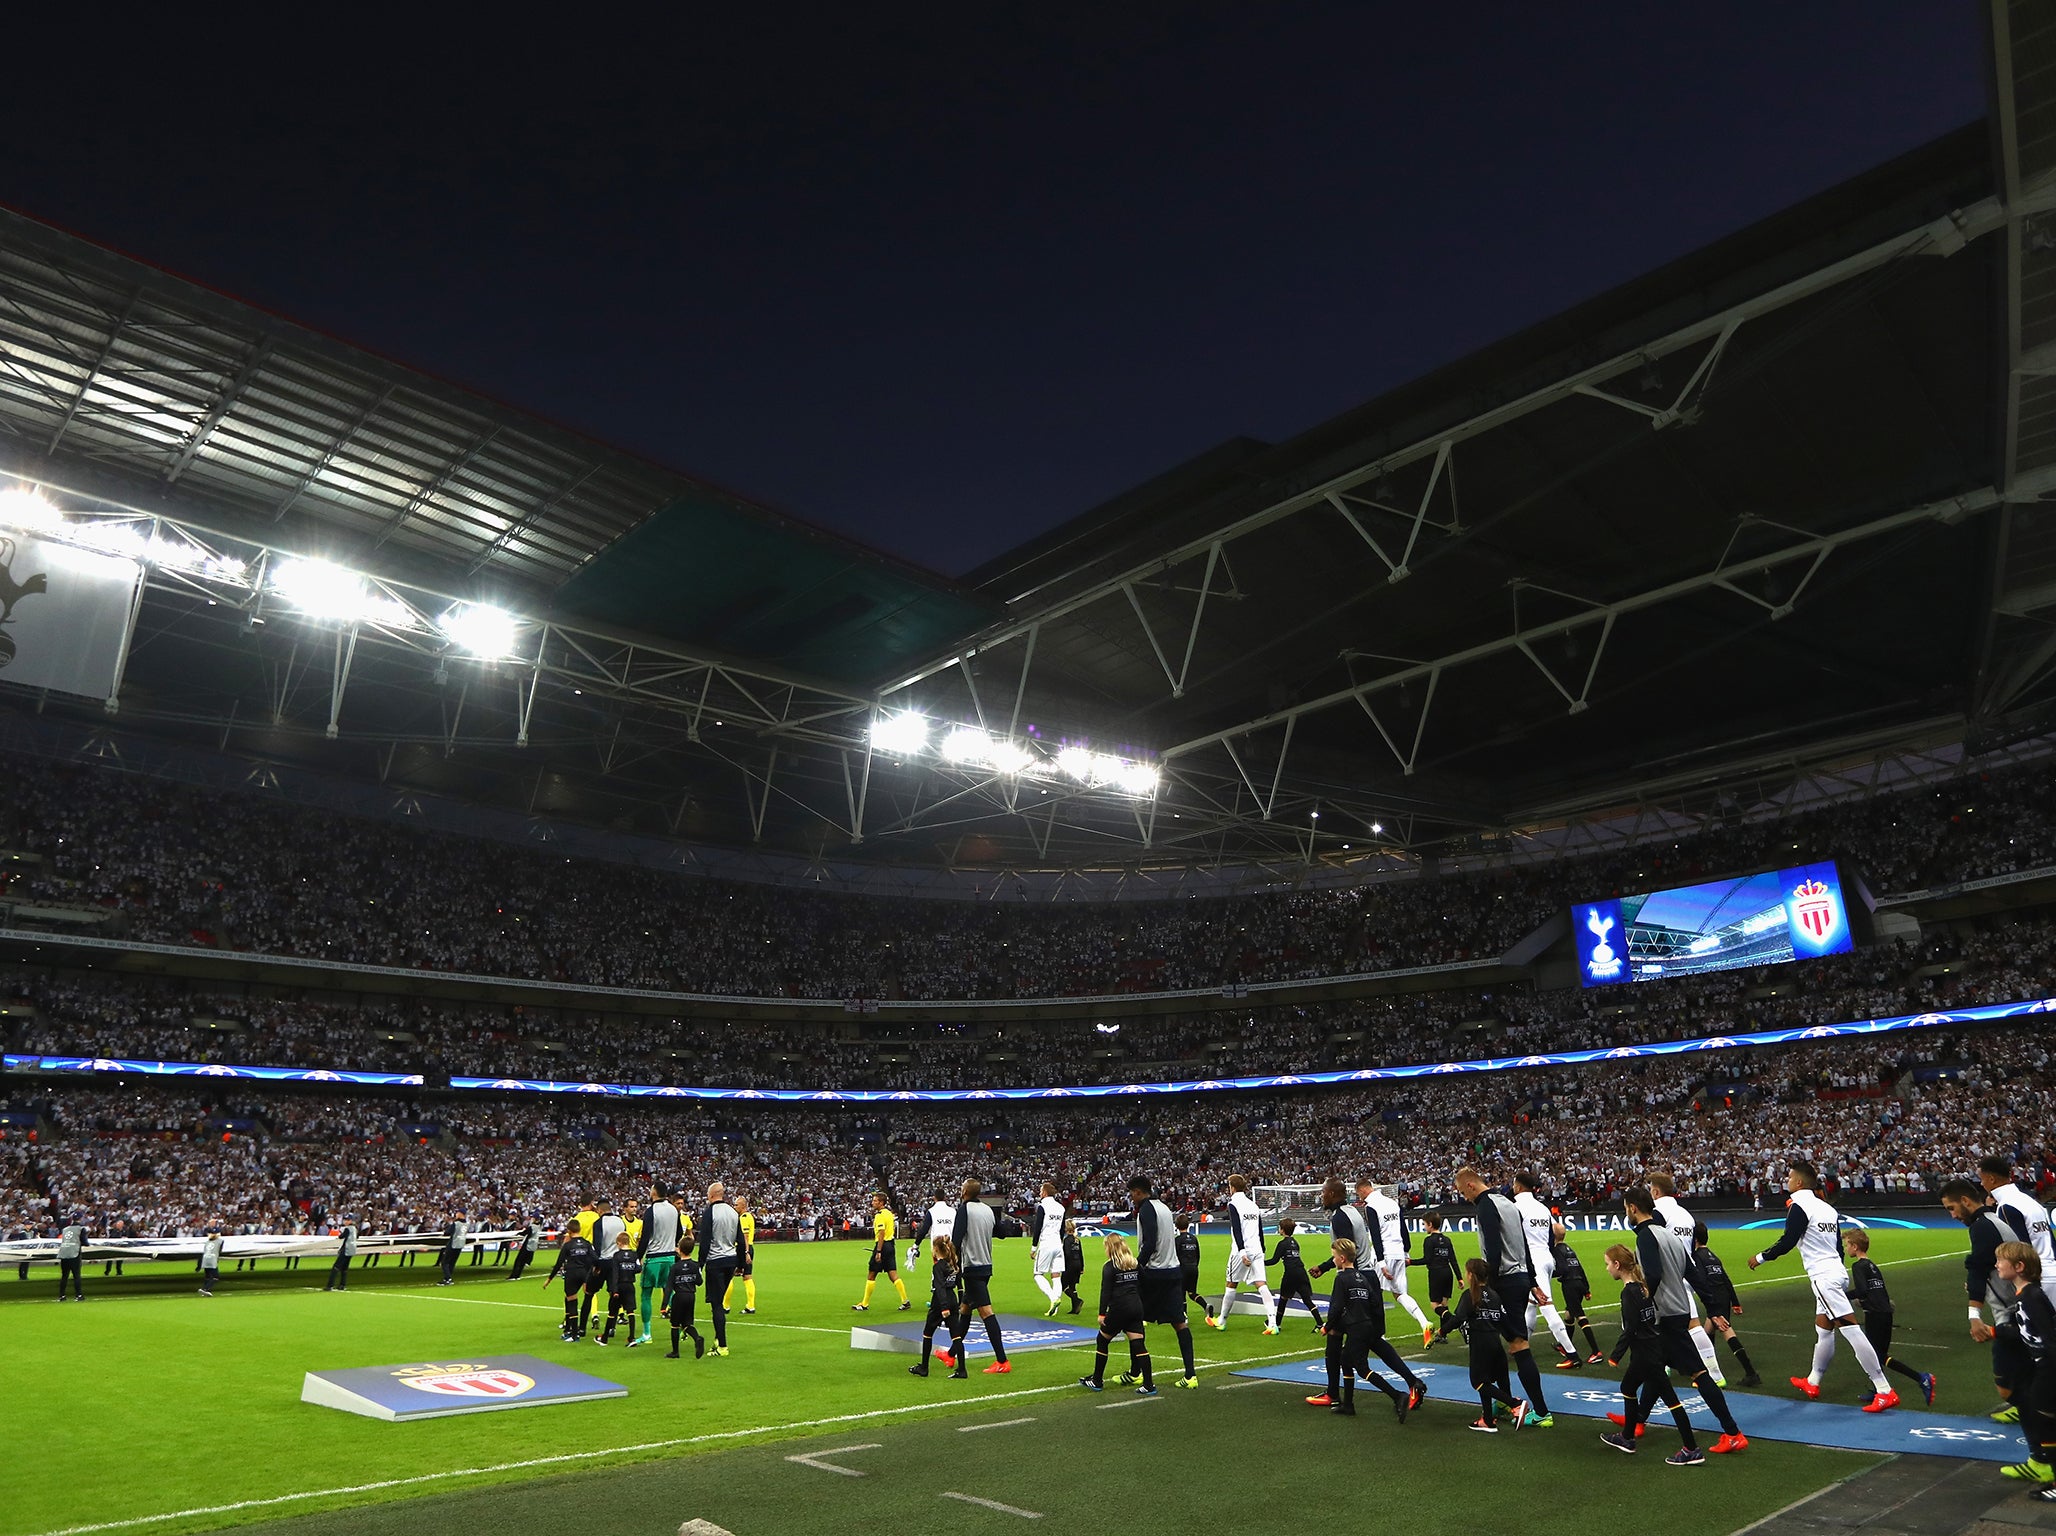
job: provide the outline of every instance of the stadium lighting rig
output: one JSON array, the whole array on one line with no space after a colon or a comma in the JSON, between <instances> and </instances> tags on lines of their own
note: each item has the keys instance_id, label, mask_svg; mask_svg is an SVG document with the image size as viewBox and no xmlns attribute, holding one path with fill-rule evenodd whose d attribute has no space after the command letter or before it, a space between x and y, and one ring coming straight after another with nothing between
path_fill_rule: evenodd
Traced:
<instances>
[{"instance_id":1,"label":"stadium lighting rig","mask_svg":"<svg viewBox=\"0 0 2056 1536\"><path fill-rule=\"evenodd\" d=\"M945 766L986 770L1000 777L1047 781L1067 781L1088 789L1108 790L1140 798L1154 797L1162 782L1157 765L1071 743L1048 751L1038 742L994 734L970 724L949 725L936 737L936 724L915 711L901 711L878 717L870 727L869 738L872 749L904 759L919 759L931 750Z\"/></svg>"}]
</instances>

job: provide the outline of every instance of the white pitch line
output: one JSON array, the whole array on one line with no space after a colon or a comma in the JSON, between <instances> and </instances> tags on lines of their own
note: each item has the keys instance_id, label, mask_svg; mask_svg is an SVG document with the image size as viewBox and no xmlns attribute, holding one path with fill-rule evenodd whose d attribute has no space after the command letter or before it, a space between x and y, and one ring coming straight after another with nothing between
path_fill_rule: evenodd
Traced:
<instances>
[{"instance_id":1,"label":"white pitch line","mask_svg":"<svg viewBox=\"0 0 2056 1536\"><path fill-rule=\"evenodd\" d=\"M984 1498L952 1491L944 1491L937 1496L959 1501L1028 1519L1038 1519L1043 1517L1040 1512L1031 1511Z\"/></svg>"},{"instance_id":2,"label":"white pitch line","mask_svg":"<svg viewBox=\"0 0 2056 1536\"><path fill-rule=\"evenodd\" d=\"M830 1426L1055 1393L1076 1393L1075 1382L984 1394L974 1397L914 1404L814 1419L759 1426L480 1466L454 1469L357 1484L307 1490L154 1514L52 1529L35 1536L87 1536L91 1533L134 1528L172 1520L202 1517L281 1505L300 1501L433 1483L447 1480L594 1460L611 1457ZM1303 1350L1247 1358L1234 1364L1245 1366L1299 1357Z\"/></svg>"},{"instance_id":3,"label":"white pitch line","mask_svg":"<svg viewBox=\"0 0 2056 1536\"><path fill-rule=\"evenodd\" d=\"M1233 1390L1262 1385L1279 1384L1272 1381L1268 1378L1254 1378L1217 1385L1214 1390Z\"/></svg>"},{"instance_id":4,"label":"white pitch line","mask_svg":"<svg viewBox=\"0 0 2056 1536\"><path fill-rule=\"evenodd\" d=\"M1141 1405L1161 1400L1161 1393L1150 1396L1134 1396L1113 1402L1096 1404L1096 1408L1102 1411L1109 1409L1122 1408Z\"/></svg>"},{"instance_id":5,"label":"white pitch line","mask_svg":"<svg viewBox=\"0 0 2056 1536\"><path fill-rule=\"evenodd\" d=\"M789 1455L784 1458L787 1462L798 1464L817 1470L850 1477L863 1477L869 1475L863 1471L834 1464L821 1459L833 1455L841 1455L881 1448L881 1444L873 1442L826 1449L817 1452Z\"/></svg>"},{"instance_id":6,"label":"white pitch line","mask_svg":"<svg viewBox=\"0 0 2056 1536\"><path fill-rule=\"evenodd\" d=\"M967 1433L1015 1426L1037 1422L1033 1416L956 1427L958 1433Z\"/></svg>"}]
</instances>

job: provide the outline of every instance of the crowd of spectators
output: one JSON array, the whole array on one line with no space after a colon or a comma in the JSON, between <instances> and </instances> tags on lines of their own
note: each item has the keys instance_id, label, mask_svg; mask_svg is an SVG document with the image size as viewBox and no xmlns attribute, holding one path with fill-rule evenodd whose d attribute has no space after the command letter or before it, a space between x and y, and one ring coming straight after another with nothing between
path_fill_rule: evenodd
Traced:
<instances>
[{"instance_id":1,"label":"crowd of spectators","mask_svg":"<svg viewBox=\"0 0 2056 1536\"><path fill-rule=\"evenodd\" d=\"M765 1232L860 1228L870 1190L884 1186L900 1209L915 1212L974 1172L1007 1201L1024 1204L1050 1178L1087 1211L1119 1207L1128 1174L1146 1171L1178 1205L1212 1208L1230 1171L1264 1184L1313 1185L1331 1173L1369 1174L1423 1205L1449 1202L1451 1169L1469 1160L1499 1172L1534 1169L1559 1200L1607 1207L1625 1184L1667 1167L1692 1199L1775 1203L1788 1159L1804 1156L1856 1198L1922 1194L1999 1152L2041 1186L2056 1184L2045 1120L2056 1067L2043 1032L2005 1026L1941 1028L1865 1040L1375 1084L1359 1089L977 1108L893 1106L889 1114L824 1114L819 1109L437 1096L398 1098L244 1089L229 1097L102 1084L21 1085L4 1109L37 1116L35 1131L0 1134L0 1228L34 1234L72 1216L149 1235L191 1234L217 1223L235 1230L291 1232L350 1217L370 1231L430 1230L459 1208L485 1227L557 1220L590 1196L632 1197L655 1175L691 1189L717 1177L752 1197Z\"/></svg>"},{"instance_id":2,"label":"crowd of spectators","mask_svg":"<svg viewBox=\"0 0 2056 1536\"><path fill-rule=\"evenodd\" d=\"M1134 993L1310 978L1496 957L1573 900L1834 854L1864 868L1874 890L1893 892L2056 864L2056 773L2037 765L1892 796L1840 803L1787 819L1709 828L1677 844L1645 844L1585 859L1449 874L1426 860L1415 874L1344 889L1288 890L1262 896L1117 903L997 903L845 896L668 874L288 805L259 795L202 791L100 767L17 757L6 762L10 793L0 812L0 851L22 855L0 867L0 900L19 922L87 911L134 938L379 965L731 996L953 1000Z\"/></svg>"},{"instance_id":3,"label":"crowd of spectators","mask_svg":"<svg viewBox=\"0 0 2056 1536\"><path fill-rule=\"evenodd\" d=\"M2056 989L2056 915L2039 911L2001 921L1936 926L1921 937L1806 964L1658 980L1623 989L1536 991L1525 983L1175 1015L1014 1023L897 1024L871 1016L829 1025L590 1013L432 999L361 1000L91 972L27 970L0 979L0 999L23 1002L18 1028L0 1033L7 1050L31 1054L569 1080L791 1089L1050 1086L1268 1075L1448 1061L1711 1036L2039 998Z\"/></svg>"}]
</instances>

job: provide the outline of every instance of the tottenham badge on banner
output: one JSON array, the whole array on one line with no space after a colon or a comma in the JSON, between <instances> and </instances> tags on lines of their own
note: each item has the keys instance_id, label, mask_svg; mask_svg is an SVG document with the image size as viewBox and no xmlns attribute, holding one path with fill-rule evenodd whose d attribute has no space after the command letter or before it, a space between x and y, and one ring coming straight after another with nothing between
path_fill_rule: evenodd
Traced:
<instances>
[{"instance_id":1,"label":"tottenham badge on banner","mask_svg":"<svg viewBox=\"0 0 2056 1536\"><path fill-rule=\"evenodd\" d=\"M112 696L119 672L129 615L142 574L137 562L14 533L0 532L0 682L101 699Z\"/></svg>"}]
</instances>

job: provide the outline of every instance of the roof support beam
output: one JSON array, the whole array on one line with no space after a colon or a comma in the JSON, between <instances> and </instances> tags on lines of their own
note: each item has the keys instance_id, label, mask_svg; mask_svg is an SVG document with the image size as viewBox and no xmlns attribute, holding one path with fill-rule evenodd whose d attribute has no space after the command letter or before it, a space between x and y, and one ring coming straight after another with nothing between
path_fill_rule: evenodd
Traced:
<instances>
[{"instance_id":1,"label":"roof support beam","mask_svg":"<svg viewBox=\"0 0 2056 1536\"><path fill-rule=\"evenodd\" d=\"M143 297L143 289L139 286L132 293L109 333L106 341L92 360L44 449L46 455L56 451L74 421L101 372L117 347Z\"/></svg>"},{"instance_id":2,"label":"roof support beam","mask_svg":"<svg viewBox=\"0 0 2056 1536\"><path fill-rule=\"evenodd\" d=\"M190 466L230 411L240 399L258 370L270 354L274 339L266 335L255 344L236 373L224 388L214 404L164 470L163 477L167 484L175 484Z\"/></svg>"},{"instance_id":3,"label":"roof support beam","mask_svg":"<svg viewBox=\"0 0 2056 1536\"><path fill-rule=\"evenodd\" d=\"M1166 759L1178 758L1305 715L1319 712L1510 651L1524 651L1538 641L1674 601L1712 587L1730 587L1737 579L1803 560L1817 561L1827 551L1928 522L1951 522L2001 504L1998 491L1988 487L1964 495L1918 506L1829 534L1797 538L1785 548L1744 560L1719 563L1711 570L1552 622L1532 625L1436 659L1402 667L1377 678L1171 746L1160 755ZM2056 488L2056 467L2023 479L2013 494L2027 498Z\"/></svg>"},{"instance_id":4,"label":"roof support beam","mask_svg":"<svg viewBox=\"0 0 2056 1536\"><path fill-rule=\"evenodd\" d=\"M2056 206L2056 186L2036 186L2011 207L1995 196L1904 232L1531 391L1517 399L1483 410L1454 428L1442 430L1194 537L1137 565L1037 607L1034 600L1061 577L1011 599L1025 614L977 637L971 651L987 649L1019 634L1029 622L1051 620L1121 594L1127 586L1203 553L1215 542L1229 542L1315 506L1335 506L1334 495L1377 481L1405 465L1422 461L1601 383L1637 363L1716 342L1750 320L1776 312L1860 276L1909 257L1948 257L2015 218ZM881 695L897 692L956 662L959 653L933 660L883 684ZM1718 351L1709 351L1687 388L1690 395L1702 391ZM1387 560L1391 570L1406 562ZM1691 408L1687 397L1679 415Z\"/></svg>"}]
</instances>

